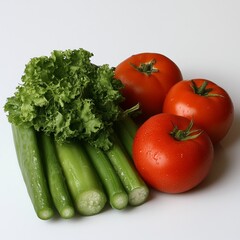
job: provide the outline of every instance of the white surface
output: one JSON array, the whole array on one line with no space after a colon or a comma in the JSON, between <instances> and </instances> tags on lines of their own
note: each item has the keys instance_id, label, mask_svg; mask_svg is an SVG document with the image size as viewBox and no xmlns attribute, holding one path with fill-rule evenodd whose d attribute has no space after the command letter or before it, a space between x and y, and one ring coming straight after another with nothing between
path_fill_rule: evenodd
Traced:
<instances>
[{"instance_id":1,"label":"white surface","mask_svg":"<svg viewBox=\"0 0 240 240\"><path fill-rule=\"evenodd\" d=\"M23 239L27 240L54 239L115 239L131 239L198 240L202 239L235 240L240 239L240 158L240 138L239 134L240 114L239 88L240 84L240 33L239 29L240 19L240 0L124 0L118 1L108 0L88 0L84 1L76 0L44 0L38 1L28 0L0 0L0 45L1 49L0 64L0 103L1 107L0 144L1 159L0 164L0 203L1 208L0 227L0 239ZM231 131L221 144L217 147L214 167L206 181L194 190L184 194L172 195L153 192L152 197L146 204L136 208L131 208L122 212L109 209L98 215L91 217L77 217L71 220L56 219L48 221L39 220L35 214L25 188L18 166L12 139L11 130L2 107L8 97L12 95L23 73L24 67L31 57L47 55L54 49L73 49L82 47L94 53L93 61L100 64L107 63L114 66L127 57L133 54L146 51L162 53L171 58L181 69L185 79L199 77L211 79L227 90L231 96L235 107L235 119Z\"/></svg>"}]
</instances>

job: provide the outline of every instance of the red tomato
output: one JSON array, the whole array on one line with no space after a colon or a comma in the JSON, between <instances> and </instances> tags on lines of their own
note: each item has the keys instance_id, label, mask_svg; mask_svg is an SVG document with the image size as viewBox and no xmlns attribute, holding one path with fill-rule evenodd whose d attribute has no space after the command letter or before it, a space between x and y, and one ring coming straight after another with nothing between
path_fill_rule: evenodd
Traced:
<instances>
[{"instance_id":1,"label":"red tomato","mask_svg":"<svg viewBox=\"0 0 240 240\"><path fill-rule=\"evenodd\" d=\"M179 116L165 113L161 113L149 118L138 130L135 137L133 145L133 158L135 166L142 177L150 186L160 191L170 193L178 193L187 191L198 185L208 174L212 164L214 153L213 145L209 137L205 132L200 130L193 122L186 118Z\"/></svg>"},{"instance_id":2,"label":"red tomato","mask_svg":"<svg viewBox=\"0 0 240 240\"><path fill-rule=\"evenodd\" d=\"M192 80L188 80L182 81L173 86L167 95L165 99L163 108L163 112L170 113L186 117L193 120L196 124L208 133L211 139L214 144L222 140L226 135L230 128L232 124L234 115L234 111L233 104L229 96L226 91L216 84L208 80L204 79L194 79Z\"/></svg>"},{"instance_id":3,"label":"red tomato","mask_svg":"<svg viewBox=\"0 0 240 240\"><path fill-rule=\"evenodd\" d=\"M141 54L134 55L128 58L122 62L116 67L115 72L115 78L119 79L123 83L124 87L122 93L125 98L123 105L122 104L123 109L128 109L132 107L138 103L140 104L140 109L142 113L141 118L146 119L153 115L161 112L162 108L163 102L167 93L172 86L179 81L182 80L182 75L179 69L175 63L171 60L165 56L157 53L139 53Z\"/></svg>"}]
</instances>

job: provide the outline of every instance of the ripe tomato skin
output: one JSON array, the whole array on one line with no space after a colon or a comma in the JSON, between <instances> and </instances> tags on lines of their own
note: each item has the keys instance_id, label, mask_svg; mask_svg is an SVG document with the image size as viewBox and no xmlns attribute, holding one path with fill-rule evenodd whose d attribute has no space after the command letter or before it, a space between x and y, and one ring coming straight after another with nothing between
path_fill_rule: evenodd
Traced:
<instances>
[{"instance_id":1,"label":"ripe tomato skin","mask_svg":"<svg viewBox=\"0 0 240 240\"><path fill-rule=\"evenodd\" d=\"M162 108L163 102L167 93L172 86L179 81L182 80L182 75L180 70L176 64L171 60L165 56L161 54L155 53L150 53L146 52L130 56L118 65L115 70L115 78L119 79L123 83L124 87L122 90L122 93L125 98L125 100L122 105L123 109L127 109L132 107L138 103L140 104L140 109L142 113L141 118L145 120L151 116L161 112ZM152 66L153 70L150 74L137 70L136 67L138 67L142 64L147 64L152 61L156 61Z\"/></svg>"},{"instance_id":2,"label":"ripe tomato skin","mask_svg":"<svg viewBox=\"0 0 240 240\"><path fill-rule=\"evenodd\" d=\"M202 85L204 81L207 81L207 89L213 89L208 94L214 94L218 96L202 96L195 93L192 88L192 80L185 80L173 86L166 96L163 107L163 112L170 113L186 117L193 120L197 125L207 132L211 139L214 144L218 143L225 137L229 130L232 124L234 116L234 109L233 104L230 97L226 91L222 88L213 82L209 80L205 79L192 79L199 88Z\"/></svg>"},{"instance_id":3,"label":"ripe tomato skin","mask_svg":"<svg viewBox=\"0 0 240 240\"><path fill-rule=\"evenodd\" d=\"M175 139L170 134L174 126L178 126L179 129L185 129L190 125L190 120L184 117L174 115L165 113L161 113L149 118L146 122L141 125L136 134L133 145L133 158L136 168L144 180L152 187L157 190L168 193L179 193L188 191L199 184L206 177L210 170L213 161L214 151L212 143L208 135L204 132L194 139L192 139L181 141ZM200 130L197 126L193 125L192 130Z\"/></svg>"}]
</instances>

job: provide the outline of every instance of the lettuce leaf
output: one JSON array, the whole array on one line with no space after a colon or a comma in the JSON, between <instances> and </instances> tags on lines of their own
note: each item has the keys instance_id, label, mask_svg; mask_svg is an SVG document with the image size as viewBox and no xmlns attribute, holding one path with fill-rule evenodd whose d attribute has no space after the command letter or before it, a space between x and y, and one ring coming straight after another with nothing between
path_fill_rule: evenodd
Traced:
<instances>
[{"instance_id":1,"label":"lettuce leaf","mask_svg":"<svg viewBox=\"0 0 240 240\"><path fill-rule=\"evenodd\" d=\"M119 91L122 87L122 83L114 78L114 69L105 64L101 66L97 66L89 61L93 54L81 48L77 50L53 51L49 57L45 56L32 58L26 66L22 79L22 84L18 86L14 95L7 99L4 109L8 114L8 119L10 123L17 125L32 126L38 131L42 131L49 135L53 134L57 142L62 143L75 138L87 141L93 145L105 149L111 148L110 134L111 136L113 122L120 118L121 112L119 105L123 98Z\"/></svg>"}]
</instances>

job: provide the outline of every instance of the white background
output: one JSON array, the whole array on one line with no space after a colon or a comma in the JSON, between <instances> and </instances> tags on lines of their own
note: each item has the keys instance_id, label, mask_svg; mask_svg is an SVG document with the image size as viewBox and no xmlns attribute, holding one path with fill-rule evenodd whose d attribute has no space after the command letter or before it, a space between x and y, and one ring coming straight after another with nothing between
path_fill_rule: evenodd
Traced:
<instances>
[{"instance_id":1,"label":"white background","mask_svg":"<svg viewBox=\"0 0 240 240\"><path fill-rule=\"evenodd\" d=\"M1 154L0 165L0 239L22 239L28 240L53 239L115 239L131 239L198 240L202 239L235 240L240 239L240 138L239 134L240 114L239 90L240 86L240 0L121 0L117 1L111 0L43 0L39 1L29 0L0 0L0 112L0 150ZM162 53L172 59L181 69L185 79L201 77L210 79L226 89L232 98L235 108L235 120L229 134L216 149L214 165L208 178L198 187L192 191L184 194L173 195L153 192L150 200L142 206L121 211L107 209L98 215L90 217L77 217L68 221L58 218L48 221L42 221L36 217L24 185L15 154L10 126L2 109L6 99L12 95L20 81L25 65L30 58L42 55L49 55L53 49L75 49L81 47L94 53L93 61L98 64L108 63L114 67L123 60L133 54L146 51Z\"/></svg>"}]
</instances>

